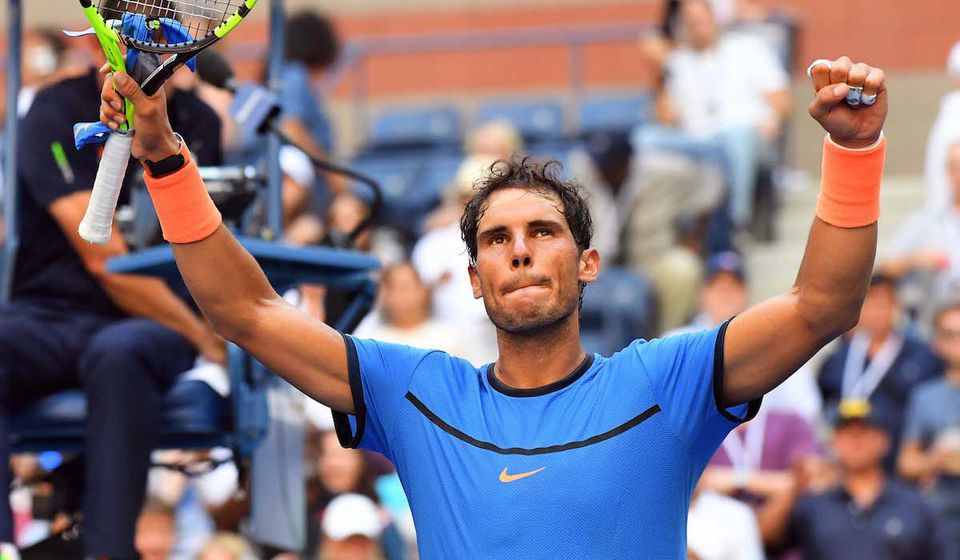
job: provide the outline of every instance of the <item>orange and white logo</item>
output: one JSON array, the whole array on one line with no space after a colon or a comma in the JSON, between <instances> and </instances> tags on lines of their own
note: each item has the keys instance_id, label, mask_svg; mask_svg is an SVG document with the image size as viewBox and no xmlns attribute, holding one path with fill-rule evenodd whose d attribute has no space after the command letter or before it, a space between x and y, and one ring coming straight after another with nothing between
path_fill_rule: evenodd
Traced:
<instances>
[{"instance_id":1,"label":"orange and white logo","mask_svg":"<svg viewBox=\"0 0 960 560\"><path fill-rule=\"evenodd\" d=\"M504 468L499 477L500 482L505 483L513 482L533 475L538 473L545 469L545 467L540 468L535 470L522 473L514 474L508 474L507 469L508 468Z\"/></svg>"}]
</instances>

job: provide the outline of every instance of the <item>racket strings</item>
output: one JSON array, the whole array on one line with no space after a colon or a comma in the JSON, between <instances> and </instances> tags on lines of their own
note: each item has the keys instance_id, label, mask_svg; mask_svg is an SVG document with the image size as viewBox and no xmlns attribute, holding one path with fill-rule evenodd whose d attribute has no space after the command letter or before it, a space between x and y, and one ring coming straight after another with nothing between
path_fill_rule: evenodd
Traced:
<instances>
[{"instance_id":1,"label":"racket strings","mask_svg":"<svg viewBox=\"0 0 960 560\"><path fill-rule=\"evenodd\" d=\"M227 20L244 4L244 0L101 0L98 7L104 19L122 20L125 13L144 15L148 18L165 18L178 21L194 39L199 39ZM161 34L155 34L151 43L161 44L167 42ZM142 40L143 36L135 38Z\"/></svg>"}]
</instances>

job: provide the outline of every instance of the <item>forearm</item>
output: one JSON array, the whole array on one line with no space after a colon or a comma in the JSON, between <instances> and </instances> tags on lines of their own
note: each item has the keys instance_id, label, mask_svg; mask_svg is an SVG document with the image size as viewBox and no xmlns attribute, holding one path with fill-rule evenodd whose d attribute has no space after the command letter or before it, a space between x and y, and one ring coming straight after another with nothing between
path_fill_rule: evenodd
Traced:
<instances>
[{"instance_id":1,"label":"forearm","mask_svg":"<svg viewBox=\"0 0 960 560\"><path fill-rule=\"evenodd\" d=\"M792 510L798 496L795 488L791 488L782 492L769 496L767 500L757 511L757 517L759 528L764 545L768 547L775 547L780 545L784 542L785 531Z\"/></svg>"},{"instance_id":2,"label":"forearm","mask_svg":"<svg viewBox=\"0 0 960 560\"><path fill-rule=\"evenodd\" d=\"M193 343L195 343L203 338L205 331L204 323L163 281L153 278L131 275L108 274L99 278L100 284L117 307L127 315L152 319L178 333Z\"/></svg>"}]
</instances>

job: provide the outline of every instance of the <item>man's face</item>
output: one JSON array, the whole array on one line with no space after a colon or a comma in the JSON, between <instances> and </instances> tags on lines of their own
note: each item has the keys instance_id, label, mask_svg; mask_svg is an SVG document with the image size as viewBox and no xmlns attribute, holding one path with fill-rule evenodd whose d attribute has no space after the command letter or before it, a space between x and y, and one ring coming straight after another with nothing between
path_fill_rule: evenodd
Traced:
<instances>
[{"instance_id":1,"label":"man's face","mask_svg":"<svg viewBox=\"0 0 960 560\"><path fill-rule=\"evenodd\" d=\"M716 322L721 322L734 316L745 310L748 302L748 293L742 281L734 274L730 272L719 272L708 280L701 293L701 309L712 319Z\"/></svg>"},{"instance_id":2,"label":"man's face","mask_svg":"<svg viewBox=\"0 0 960 560\"><path fill-rule=\"evenodd\" d=\"M512 334L530 333L560 322L578 310L580 284L596 280L599 266L599 253L594 249L587 249L581 254L567 223L560 201L554 194L515 188L507 188L495 192L487 199L484 212L478 225L477 242L477 264L469 270L475 298L482 298L491 321L500 329Z\"/></svg>"},{"instance_id":3,"label":"man's face","mask_svg":"<svg viewBox=\"0 0 960 560\"><path fill-rule=\"evenodd\" d=\"M937 354L951 367L956 367L960 366L960 310L950 310L943 314L939 319L933 339L933 347Z\"/></svg>"},{"instance_id":4,"label":"man's face","mask_svg":"<svg viewBox=\"0 0 960 560\"><path fill-rule=\"evenodd\" d=\"M144 512L138 519L136 527L135 546L142 559L147 560L166 560L173 548L175 533L174 521L171 515L158 512Z\"/></svg>"},{"instance_id":5,"label":"man's face","mask_svg":"<svg viewBox=\"0 0 960 560\"><path fill-rule=\"evenodd\" d=\"M376 541L361 535L355 535L342 540L335 540L328 537L324 538L319 560L377 560L381 557L379 551L379 546Z\"/></svg>"},{"instance_id":6,"label":"man's face","mask_svg":"<svg viewBox=\"0 0 960 560\"><path fill-rule=\"evenodd\" d=\"M886 284L880 284L870 288L864 301L857 327L871 333L880 334L886 334L892 330L898 314L898 305L897 296L893 286Z\"/></svg>"},{"instance_id":7,"label":"man's face","mask_svg":"<svg viewBox=\"0 0 960 560\"><path fill-rule=\"evenodd\" d=\"M833 445L839 464L847 471L860 471L877 466L883 461L890 449L890 438L883 430L864 421L855 420L844 423L837 427L833 437Z\"/></svg>"},{"instance_id":8,"label":"man's face","mask_svg":"<svg viewBox=\"0 0 960 560\"><path fill-rule=\"evenodd\" d=\"M388 323L397 325L406 326L421 322L427 319L429 315L430 291L421 281L413 267L408 264L396 266L386 277L381 284L381 303L384 315Z\"/></svg>"},{"instance_id":9,"label":"man's face","mask_svg":"<svg viewBox=\"0 0 960 560\"><path fill-rule=\"evenodd\" d=\"M694 49L701 50L709 48L716 42L717 32L717 25L711 7L703 0L685 0L682 5L682 19L687 40Z\"/></svg>"}]
</instances>

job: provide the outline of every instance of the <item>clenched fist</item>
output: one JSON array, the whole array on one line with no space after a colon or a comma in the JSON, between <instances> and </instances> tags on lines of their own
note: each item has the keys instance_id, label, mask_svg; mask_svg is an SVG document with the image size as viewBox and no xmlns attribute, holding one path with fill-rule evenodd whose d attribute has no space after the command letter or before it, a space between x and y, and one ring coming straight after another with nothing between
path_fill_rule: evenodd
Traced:
<instances>
[{"instance_id":1,"label":"clenched fist","mask_svg":"<svg viewBox=\"0 0 960 560\"><path fill-rule=\"evenodd\" d=\"M854 63L846 56L832 61L817 61L808 70L816 95L808 109L811 116L818 121L836 143L849 148L863 148L871 145L879 139L888 109L888 96L886 80L883 70L861 63ZM863 103L853 106L845 102L851 87L862 88ZM869 100L873 100L872 104L867 104Z\"/></svg>"}]
</instances>

